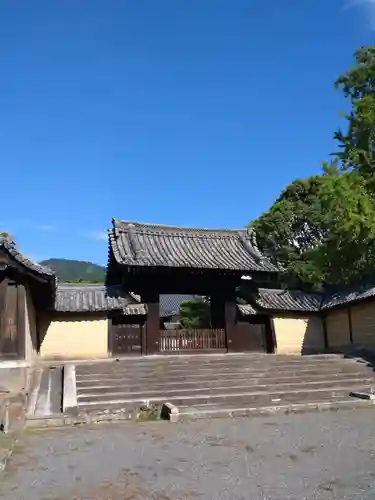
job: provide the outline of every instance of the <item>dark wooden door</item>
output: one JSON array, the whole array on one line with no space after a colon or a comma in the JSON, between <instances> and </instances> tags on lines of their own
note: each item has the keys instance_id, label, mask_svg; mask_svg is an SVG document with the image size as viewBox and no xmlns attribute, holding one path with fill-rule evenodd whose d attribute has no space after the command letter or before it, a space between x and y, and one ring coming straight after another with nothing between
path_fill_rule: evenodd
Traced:
<instances>
[{"instance_id":1,"label":"dark wooden door","mask_svg":"<svg viewBox=\"0 0 375 500\"><path fill-rule=\"evenodd\" d=\"M24 310L25 304L22 300L24 297L23 293L24 289L13 282L4 282L0 285L2 298L1 324L0 331L0 358L18 358L24 356L24 335L25 337Z\"/></svg>"},{"instance_id":2,"label":"dark wooden door","mask_svg":"<svg viewBox=\"0 0 375 500\"><path fill-rule=\"evenodd\" d=\"M240 322L236 324L235 334L232 343L228 346L230 351L235 352L267 352L265 325L264 323L252 324L245 322Z\"/></svg>"},{"instance_id":3,"label":"dark wooden door","mask_svg":"<svg viewBox=\"0 0 375 500\"><path fill-rule=\"evenodd\" d=\"M120 318L113 318L111 326L111 348L112 354L116 356L125 355L142 355L142 326L138 324L128 324Z\"/></svg>"}]
</instances>

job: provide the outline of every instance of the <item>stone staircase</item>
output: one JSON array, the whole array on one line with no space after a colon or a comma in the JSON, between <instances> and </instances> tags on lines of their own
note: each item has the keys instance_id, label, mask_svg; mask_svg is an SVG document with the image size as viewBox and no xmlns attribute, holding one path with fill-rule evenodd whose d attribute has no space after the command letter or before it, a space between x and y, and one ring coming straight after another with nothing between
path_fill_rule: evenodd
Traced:
<instances>
[{"instance_id":1,"label":"stone staircase","mask_svg":"<svg viewBox=\"0 0 375 500\"><path fill-rule=\"evenodd\" d=\"M350 397L350 391L370 391L374 380L374 373L372 369L354 359L345 359L341 356L328 354L315 356L295 357L278 355L241 354L237 355L159 356L77 364L75 368L77 405L78 414L90 420L110 417L129 418L142 407L161 407L166 401L177 407L180 419L234 415L256 414L281 410L305 410L329 407L355 406L364 402Z\"/></svg>"}]
</instances>

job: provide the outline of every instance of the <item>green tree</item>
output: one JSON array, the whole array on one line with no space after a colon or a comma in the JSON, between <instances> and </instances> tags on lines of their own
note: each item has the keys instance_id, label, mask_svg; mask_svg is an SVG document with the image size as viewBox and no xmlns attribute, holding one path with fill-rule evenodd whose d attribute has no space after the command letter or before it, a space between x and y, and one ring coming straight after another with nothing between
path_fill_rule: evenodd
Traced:
<instances>
[{"instance_id":1,"label":"green tree","mask_svg":"<svg viewBox=\"0 0 375 500\"><path fill-rule=\"evenodd\" d=\"M303 180L298 180L289 185L270 209L253 223L256 230L260 247L275 260L281 262L285 268L285 281L288 286L316 289L329 285L341 285L356 282L373 272L375 261L375 214L374 205L368 193L365 179L356 171L343 173L334 162L330 165L325 164L323 174Z\"/></svg>"},{"instance_id":2,"label":"green tree","mask_svg":"<svg viewBox=\"0 0 375 500\"><path fill-rule=\"evenodd\" d=\"M205 301L196 299L198 300L191 300L180 303L180 318L181 324L184 328L191 329L206 328L210 326L210 304Z\"/></svg>"},{"instance_id":3,"label":"green tree","mask_svg":"<svg viewBox=\"0 0 375 500\"><path fill-rule=\"evenodd\" d=\"M338 130L334 136L338 143L339 152L334 154L334 163L324 165L322 174L305 179L299 179L290 184L266 213L253 222L258 236L258 243L263 250L284 265L286 283L290 286L300 286L313 289L328 285L344 285L374 276L375 252L375 45L358 49L355 54L355 65L340 76L334 84L342 91L350 104L350 112L344 115L348 123L347 131Z\"/></svg>"},{"instance_id":4,"label":"green tree","mask_svg":"<svg viewBox=\"0 0 375 500\"><path fill-rule=\"evenodd\" d=\"M309 256L321 242L323 236L322 231L321 212L317 203L320 187L324 180L324 175L317 175L304 179L297 179L285 188L279 197L267 212L263 214L251 224L255 229L259 246L273 260L282 264L285 269L284 279L289 287L314 287L323 280L321 270Z\"/></svg>"},{"instance_id":5,"label":"green tree","mask_svg":"<svg viewBox=\"0 0 375 500\"><path fill-rule=\"evenodd\" d=\"M311 255L313 265L321 270L324 285L345 285L360 281L371 275L374 275L375 253L375 211L372 199L368 192L366 181L358 171L343 173L336 169L331 171L324 177L314 209L321 211L322 232L323 236L321 244Z\"/></svg>"},{"instance_id":6,"label":"green tree","mask_svg":"<svg viewBox=\"0 0 375 500\"><path fill-rule=\"evenodd\" d=\"M375 45L366 47L362 47L355 52L355 65L340 76L335 82L335 86L343 91L344 95L350 102L351 110L349 114L344 115L348 121L348 128L346 134L341 130L336 131L334 138L338 141L340 151L334 155L340 159L344 170L352 169L358 171L370 185L373 191L375 187Z\"/></svg>"}]
</instances>

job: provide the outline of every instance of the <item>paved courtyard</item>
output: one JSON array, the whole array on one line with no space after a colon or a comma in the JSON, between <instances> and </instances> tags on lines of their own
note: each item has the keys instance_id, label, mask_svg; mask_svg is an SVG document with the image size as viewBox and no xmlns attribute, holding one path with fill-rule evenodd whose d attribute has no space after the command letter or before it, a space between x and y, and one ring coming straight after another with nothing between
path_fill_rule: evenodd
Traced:
<instances>
[{"instance_id":1,"label":"paved courtyard","mask_svg":"<svg viewBox=\"0 0 375 500\"><path fill-rule=\"evenodd\" d=\"M70 428L29 433L18 446L7 470L0 479L0 499L9 500L169 500L210 499L214 500L285 499L373 499L375 495L375 413L373 409L358 409L350 411L288 415L248 419L202 421L175 425L163 422L130 423L114 425L103 424L93 428Z\"/></svg>"}]
</instances>

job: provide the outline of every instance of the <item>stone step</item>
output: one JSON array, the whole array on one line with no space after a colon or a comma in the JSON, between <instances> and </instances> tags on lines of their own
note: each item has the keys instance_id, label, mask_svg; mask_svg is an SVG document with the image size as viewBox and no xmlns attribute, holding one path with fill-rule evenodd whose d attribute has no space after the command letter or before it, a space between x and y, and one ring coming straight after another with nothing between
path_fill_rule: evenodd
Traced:
<instances>
[{"instance_id":1,"label":"stone step","mask_svg":"<svg viewBox=\"0 0 375 500\"><path fill-rule=\"evenodd\" d=\"M65 423L66 418L61 412L55 413L57 414L52 413L44 416L28 416L26 423L26 427L31 428L59 427L64 426L66 422Z\"/></svg>"},{"instance_id":2,"label":"stone step","mask_svg":"<svg viewBox=\"0 0 375 500\"><path fill-rule=\"evenodd\" d=\"M293 364L320 363L348 361L341 356L332 355L328 356L285 356L265 354L252 354L229 355L228 354L213 357L204 355L200 356L162 356L134 357L117 360L111 360L96 361L92 363L77 363L77 367L83 372L85 371L90 372L93 368L104 372L111 369L114 366L128 366L132 367L137 366L152 366L160 364L164 366L179 366L183 364L195 365L199 366L203 364L212 365L217 365L243 363L256 363L261 364L265 362L274 366L281 364ZM351 361L356 362L353 358Z\"/></svg>"},{"instance_id":3,"label":"stone step","mask_svg":"<svg viewBox=\"0 0 375 500\"><path fill-rule=\"evenodd\" d=\"M277 376L271 373L254 374L250 376L246 373L225 375L219 374L214 378L210 377L203 377L195 378L190 376L177 378L159 377L155 380L155 376L149 379L140 378L135 380L134 378L128 379L114 378L91 380L87 380L83 381L79 379L76 382L77 390L84 391L88 389L92 389L99 392L103 389L118 388L125 388L130 391L134 390L149 389L161 389L167 386L191 388L205 384L212 386L221 385L223 382L235 385L246 384L257 384L259 383L272 385L275 383L290 383L299 382L303 383L323 381L331 382L335 380L366 378L371 381L370 373L361 371L349 373L344 371L326 374L322 373L290 375L283 375Z\"/></svg>"},{"instance_id":4,"label":"stone step","mask_svg":"<svg viewBox=\"0 0 375 500\"><path fill-rule=\"evenodd\" d=\"M304 394L293 398L291 397L287 398L277 397L271 398L263 396L259 396L250 400L245 397L233 397L229 399L217 399L208 403L195 400L188 404L182 404L178 405L179 400L169 402L178 408L182 408L185 413L188 409L200 407L209 411L211 409L216 409L220 407L232 408L240 408L267 407L276 409L281 406L298 405L307 405L322 402L339 403L343 401L348 401L355 400L355 402L364 400L358 400L349 396L347 392L336 392L333 397L331 392L321 392L314 397ZM119 414L133 414L139 410L145 403L134 402L126 403L122 401L118 401L109 406L97 404L85 405L80 405L77 410L79 415L86 415L90 416L104 414L110 415ZM150 402L150 404L155 404L161 408L163 404L162 402Z\"/></svg>"},{"instance_id":5,"label":"stone step","mask_svg":"<svg viewBox=\"0 0 375 500\"><path fill-rule=\"evenodd\" d=\"M177 407L185 406L206 405L221 403L233 404L238 406L238 403L242 403L264 405L278 405L282 400L286 403L299 403L313 400L314 401L325 399L332 400L349 399L350 387L345 388L341 387L337 388L333 387L329 389L302 390L274 391L267 393L262 392L249 394L243 393L238 394L234 393L209 396L202 395L189 398L188 397L172 398L168 400ZM361 386L364 391L369 390L368 386Z\"/></svg>"},{"instance_id":6,"label":"stone step","mask_svg":"<svg viewBox=\"0 0 375 500\"><path fill-rule=\"evenodd\" d=\"M147 363L143 362L143 358L139 358L139 363L122 362L116 363L99 363L95 365L77 365L76 369L82 376L94 373L106 374L116 372L129 372L140 371L144 372L164 369L172 371L177 370L183 370L187 367L194 368L203 369L231 368L244 366L257 368L266 366L275 369L282 368L287 366L297 368L303 366L311 366L320 367L334 365L340 365L357 364L356 360L345 360L341 359L327 360L318 360L306 359L302 357L297 360L285 360L278 362L272 361L272 358L268 357L263 359L253 359L243 358L235 360L229 359L224 359L219 362L210 362L205 359L201 359L201 362L193 361L188 362L183 360L172 363L161 360L151 363Z\"/></svg>"},{"instance_id":7,"label":"stone step","mask_svg":"<svg viewBox=\"0 0 375 500\"><path fill-rule=\"evenodd\" d=\"M369 386L354 384L346 387L336 387L305 390L284 390L268 392L266 391L236 392L211 394L211 393L191 395L178 395L165 397L165 395L161 395L147 398L141 397L135 398L123 397L114 398L108 397L95 398L89 401L87 399L78 401L78 406L79 410L88 409L92 410L123 407L128 410L139 407L147 401L151 404L155 404L160 405L167 401L177 406L189 406L228 403L236 405L253 404L256 400L259 404L270 405L281 400L281 399L289 402L300 402L305 400L314 396L319 399L322 397L331 399L344 398L348 398L349 391L369 391Z\"/></svg>"},{"instance_id":8,"label":"stone step","mask_svg":"<svg viewBox=\"0 0 375 500\"><path fill-rule=\"evenodd\" d=\"M360 372L362 371L351 372L344 371L342 372L328 372L322 373L318 372L292 373L288 372L277 374L271 372L257 373L239 372L241 373L210 374L192 376L187 373L183 376L175 377L162 376L144 377L135 377L99 379L93 379L83 382L78 377L77 382L77 389L83 389L95 386L124 387L139 386L162 385L173 383L180 385L187 383L196 384L203 384L209 381L219 382L223 380L229 380L233 381L240 380L269 380L270 382L276 378L283 381L316 380L323 378L325 380L333 380L339 377L348 378L352 377L354 378L363 377L375 380L374 374L368 371Z\"/></svg>"},{"instance_id":9,"label":"stone step","mask_svg":"<svg viewBox=\"0 0 375 500\"><path fill-rule=\"evenodd\" d=\"M178 354L164 355L134 356L122 357L115 359L94 360L82 362L77 361L76 364L85 369L100 365L104 367L113 364L125 363L128 364L151 364L160 362L165 363L179 363L183 362L190 363L201 363L203 359L206 362L220 363L223 361L233 362L244 359L257 361L261 359L269 359L273 362L284 361L297 362L302 359L307 360L312 359L316 361L326 360L343 359L342 355L331 354L321 355L308 355L304 356L296 355L295 356L287 355L259 353L250 353L222 353L214 355L209 354L195 355L197 354L185 355Z\"/></svg>"},{"instance_id":10,"label":"stone step","mask_svg":"<svg viewBox=\"0 0 375 500\"><path fill-rule=\"evenodd\" d=\"M271 370L275 371L290 370L298 371L301 369L313 369L317 370L328 369L332 370L345 368L348 369L367 369L366 365L352 360L346 361L341 361L308 362L302 363L284 363L276 365L266 362L262 363L258 363L245 362L229 364L225 363L214 365L203 363L196 365L183 363L176 365L171 365L161 363L146 365L141 364L132 366L124 364L111 364L111 368L106 370L102 370L98 367L83 371L80 366L76 366L76 374L83 378L90 377L95 374L101 377L108 376L115 374L121 375L148 374L152 374L158 372L166 372L171 374L186 373L187 370L191 373L200 372L211 372L239 370L245 369L248 370Z\"/></svg>"},{"instance_id":11,"label":"stone step","mask_svg":"<svg viewBox=\"0 0 375 500\"><path fill-rule=\"evenodd\" d=\"M115 362L101 362L93 364L77 364L75 369L77 397L77 411L93 415L132 414L147 404L160 406L168 401L180 408L183 414L225 415L229 410L242 411L257 411L261 408L297 405L315 405L322 402L327 405L346 400L350 401L349 392L354 391L368 391L375 381L375 375L373 371L355 360L345 360L342 356L330 355L297 357L256 354L240 355L194 356L160 356L128 359Z\"/></svg>"},{"instance_id":12,"label":"stone step","mask_svg":"<svg viewBox=\"0 0 375 500\"><path fill-rule=\"evenodd\" d=\"M334 400L323 397L319 399L307 400L303 402L293 403L282 401L276 404L269 405L255 404L251 405L234 406L233 404L225 405L218 404L189 407L180 407L178 421L219 418L238 417L247 417L265 415L273 415L279 413L291 413L345 409L350 409L358 407L367 407L371 406L372 402L366 402L352 398L348 399L343 398Z\"/></svg>"},{"instance_id":13,"label":"stone step","mask_svg":"<svg viewBox=\"0 0 375 500\"><path fill-rule=\"evenodd\" d=\"M109 401L115 399L137 399L141 401L145 400L178 398L198 396L214 396L217 394L229 394L232 392L238 394L268 394L272 392L284 393L289 391L294 392L308 392L312 391L325 390L329 391L343 388L351 391L351 387L363 385L370 386L369 380L362 379L336 381L332 383L326 381L322 382L306 384L276 384L272 386L259 384L253 385L243 385L239 386L228 384L216 387L206 386L185 389L180 387L176 388L170 387L165 387L163 391L157 390L146 390L130 392L126 389L122 388L116 391L96 393L92 392L79 392L77 398L79 402Z\"/></svg>"},{"instance_id":14,"label":"stone step","mask_svg":"<svg viewBox=\"0 0 375 500\"><path fill-rule=\"evenodd\" d=\"M176 385L172 382L161 386L134 386L130 388L126 386L89 388L84 389L80 388L77 396L79 400L87 400L105 397L137 397L151 397L163 394L167 399L169 394L176 394L187 393L191 394L206 393L214 394L215 392L238 391L242 390L247 392L252 391L284 389L283 390L302 388L300 389L319 388L329 388L334 385L336 387L344 387L355 384L371 385L372 379L361 377L359 378L347 378L331 380L308 381L282 382L275 379L270 383L266 381L254 381L240 380L241 383L230 381L211 382L207 381L206 384L194 384Z\"/></svg>"}]
</instances>

